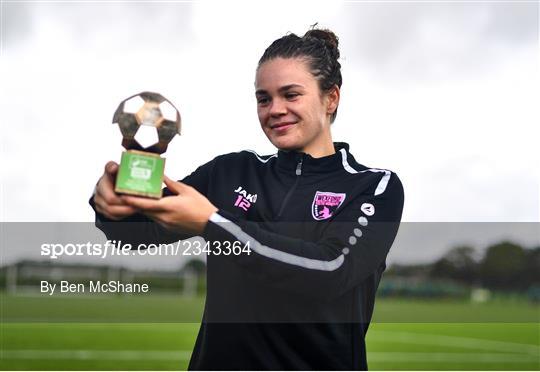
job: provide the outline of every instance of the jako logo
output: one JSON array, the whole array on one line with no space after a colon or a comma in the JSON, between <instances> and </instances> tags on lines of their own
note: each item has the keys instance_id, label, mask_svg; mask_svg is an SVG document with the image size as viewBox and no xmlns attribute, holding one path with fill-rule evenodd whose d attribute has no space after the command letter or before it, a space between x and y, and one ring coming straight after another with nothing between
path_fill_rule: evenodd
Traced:
<instances>
[{"instance_id":1,"label":"jako logo","mask_svg":"<svg viewBox=\"0 0 540 372\"><path fill-rule=\"evenodd\" d=\"M235 190L233 191L238 194L239 194L236 199L234 205L246 211L251 207L252 203L255 203L257 199L257 194L251 194L247 193L247 191L240 186Z\"/></svg>"},{"instance_id":2,"label":"jako logo","mask_svg":"<svg viewBox=\"0 0 540 372\"><path fill-rule=\"evenodd\" d=\"M360 209L361 209L362 212L368 216L373 216L374 212L375 214L375 209L372 203L363 203Z\"/></svg>"},{"instance_id":3,"label":"jako logo","mask_svg":"<svg viewBox=\"0 0 540 372\"><path fill-rule=\"evenodd\" d=\"M332 217L335 212L343 202L346 197L346 193L337 193L316 191L312 205L312 215L315 220L324 220Z\"/></svg>"}]
</instances>

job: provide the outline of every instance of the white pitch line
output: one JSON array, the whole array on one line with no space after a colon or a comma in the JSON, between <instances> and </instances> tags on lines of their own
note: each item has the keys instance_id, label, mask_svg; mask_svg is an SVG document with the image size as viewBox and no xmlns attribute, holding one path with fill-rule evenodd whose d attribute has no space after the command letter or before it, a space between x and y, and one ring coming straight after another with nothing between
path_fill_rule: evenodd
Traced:
<instances>
[{"instance_id":1,"label":"white pitch line","mask_svg":"<svg viewBox=\"0 0 540 372\"><path fill-rule=\"evenodd\" d=\"M457 363L461 362L468 363L528 363L536 361L538 364L538 359L533 356L515 355L517 354L485 353L480 354L472 353L446 353L404 352L367 352L368 362L427 362L432 363L436 362L445 363L453 362Z\"/></svg>"},{"instance_id":2,"label":"white pitch line","mask_svg":"<svg viewBox=\"0 0 540 372\"><path fill-rule=\"evenodd\" d=\"M191 351L186 350L170 351L146 350L67 350L63 349L59 350L44 350L30 349L8 350L3 349L0 353L1 359L55 359L78 360L188 360L191 355Z\"/></svg>"},{"instance_id":3,"label":"white pitch line","mask_svg":"<svg viewBox=\"0 0 540 372\"><path fill-rule=\"evenodd\" d=\"M27 349L29 350L3 350L1 354L3 359L23 359L46 360L57 359L74 360L189 360L191 352L186 350L172 351L142 350L44 350ZM538 360L532 356L527 356L511 354L491 353L476 354L468 353L441 353L397 352L368 352L368 361L381 363L388 362L413 362L446 363L450 362L483 363L528 363Z\"/></svg>"},{"instance_id":4,"label":"white pitch line","mask_svg":"<svg viewBox=\"0 0 540 372\"><path fill-rule=\"evenodd\" d=\"M41 320L35 320L36 323L3 323L2 326L3 329L13 329L17 330L21 328L28 329L64 329L68 328L72 330L76 328L77 332L92 332L101 331L105 329L109 331L112 329L119 332L138 332L151 330L157 333L181 333L187 329L196 331L200 328L200 323L150 323L109 323L105 324L101 323L86 323L82 324L72 323L37 323ZM155 328L157 324L158 329Z\"/></svg>"},{"instance_id":5,"label":"white pitch line","mask_svg":"<svg viewBox=\"0 0 540 372\"><path fill-rule=\"evenodd\" d=\"M368 335L366 339L380 342L384 342L382 341L427 345L448 346L471 349L497 351L508 353L530 354L536 356L540 355L540 347L530 344L525 344L484 339L474 338L427 334L409 332L375 331Z\"/></svg>"}]
</instances>

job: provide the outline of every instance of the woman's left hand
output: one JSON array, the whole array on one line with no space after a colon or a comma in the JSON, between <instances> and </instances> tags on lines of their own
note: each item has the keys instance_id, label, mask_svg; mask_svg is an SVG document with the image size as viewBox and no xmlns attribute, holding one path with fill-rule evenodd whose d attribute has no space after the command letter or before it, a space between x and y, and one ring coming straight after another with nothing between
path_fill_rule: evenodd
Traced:
<instances>
[{"instance_id":1,"label":"woman's left hand","mask_svg":"<svg viewBox=\"0 0 540 372\"><path fill-rule=\"evenodd\" d=\"M218 210L205 196L201 194L194 188L183 183L174 181L165 176L164 181L166 185L175 195L164 197L158 200L148 199L123 195L121 198L129 205L135 208L140 212L146 215L169 230L183 232L198 234L202 233L211 215Z\"/></svg>"}]
</instances>

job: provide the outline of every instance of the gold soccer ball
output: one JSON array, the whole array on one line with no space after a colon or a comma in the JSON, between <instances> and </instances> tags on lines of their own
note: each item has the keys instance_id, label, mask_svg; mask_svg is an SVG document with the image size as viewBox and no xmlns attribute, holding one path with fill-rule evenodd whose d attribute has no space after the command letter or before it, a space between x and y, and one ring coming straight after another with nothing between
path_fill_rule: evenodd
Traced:
<instances>
[{"instance_id":1,"label":"gold soccer ball","mask_svg":"<svg viewBox=\"0 0 540 372\"><path fill-rule=\"evenodd\" d=\"M172 103L160 94L151 92L142 92L126 99L120 103L114 114L113 120L113 124L118 124L123 137L122 146L128 150L138 150L156 153L160 154L166 151L169 142L173 139L176 134L181 135L181 122L180 113Z\"/></svg>"}]
</instances>

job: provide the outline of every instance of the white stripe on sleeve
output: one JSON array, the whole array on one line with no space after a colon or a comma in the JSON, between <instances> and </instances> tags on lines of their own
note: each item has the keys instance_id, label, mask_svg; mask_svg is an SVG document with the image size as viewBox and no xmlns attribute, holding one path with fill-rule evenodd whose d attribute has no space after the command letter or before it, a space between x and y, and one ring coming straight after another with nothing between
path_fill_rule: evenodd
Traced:
<instances>
[{"instance_id":1,"label":"white stripe on sleeve","mask_svg":"<svg viewBox=\"0 0 540 372\"><path fill-rule=\"evenodd\" d=\"M249 248L261 255L281 262L309 269L325 271L333 271L339 268L344 263L344 255L342 254L335 259L330 261L325 261L308 258L288 253L263 245L251 236L243 231L239 226L215 212L211 215L209 220L217 224L235 237L244 244L249 244Z\"/></svg>"},{"instance_id":2,"label":"white stripe on sleeve","mask_svg":"<svg viewBox=\"0 0 540 372\"><path fill-rule=\"evenodd\" d=\"M368 172L385 172L384 176L380 180L374 193L375 196L382 194L385 191L391 176L391 172L387 170L381 169L372 168L362 171L358 171L350 166L347 159L347 154L346 150L342 148L340 152L342 156L342 163L345 170L350 173L353 174Z\"/></svg>"}]
</instances>

